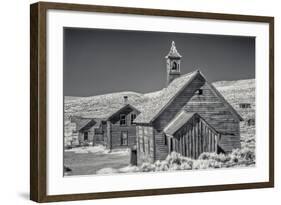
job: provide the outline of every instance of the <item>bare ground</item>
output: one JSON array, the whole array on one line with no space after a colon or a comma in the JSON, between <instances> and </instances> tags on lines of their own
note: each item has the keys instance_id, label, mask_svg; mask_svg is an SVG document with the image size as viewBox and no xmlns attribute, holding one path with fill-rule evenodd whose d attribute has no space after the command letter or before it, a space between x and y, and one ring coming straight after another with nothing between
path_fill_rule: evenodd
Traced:
<instances>
[{"instance_id":1,"label":"bare ground","mask_svg":"<svg viewBox=\"0 0 281 205\"><path fill-rule=\"evenodd\" d=\"M108 151L100 152L91 151L91 147L88 148L90 149L84 148L80 148L80 150L76 148L72 150L68 150L64 152L64 165L72 170L70 171L72 172L68 172L67 175L89 175L96 174L97 171L106 168L120 169L120 168L128 166L130 161L129 160L130 156L128 150L118 150L110 153L106 152Z\"/></svg>"}]
</instances>

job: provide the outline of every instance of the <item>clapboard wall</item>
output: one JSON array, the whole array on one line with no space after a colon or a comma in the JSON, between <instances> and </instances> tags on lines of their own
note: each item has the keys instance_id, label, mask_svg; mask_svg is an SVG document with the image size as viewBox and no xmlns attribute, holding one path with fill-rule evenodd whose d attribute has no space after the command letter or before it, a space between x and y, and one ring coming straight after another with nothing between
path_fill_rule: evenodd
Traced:
<instances>
[{"instance_id":1,"label":"clapboard wall","mask_svg":"<svg viewBox=\"0 0 281 205\"><path fill-rule=\"evenodd\" d=\"M154 159L155 154L154 150L155 146L154 135L154 130L152 126L137 126L136 130L137 134L137 140L136 144L137 148L137 164L140 165L145 162L151 163L155 161L155 157Z\"/></svg>"},{"instance_id":2,"label":"clapboard wall","mask_svg":"<svg viewBox=\"0 0 281 205\"><path fill-rule=\"evenodd\" d=\"M138 114L138 112L134 110L128 113L119 113L122 114L126 114L126 125L120 125L120 120L119 120L112 122L109 119L107 122L106 139L105 139L107 146L107 148L112 149L117 148L121 148L132 147L136 145L136 125L131 123L131 114ZM128 138L128 145L122 145L121 140L122 131L123 132L127 132Z\"/></svg>"},{"instance_id":3,"label":"clapboard wall","mask_svg":"<svg viewBox=\"0 0 281 205\"><path fill-rule=\"evenodd\" d=\"M231 149L240 148L240 120L236 116L232 114L230 109L222 101L211 88L209 84L206 81L203 86L199 87L202 89L202 95L193 95L191 99L188 101L184 107L185 110L189 112L196 112L212 126L216 131L220 133L220 138L218 144L223 150L227 152L233 150Z\"/></svg>"},{"instance_id":4,"label":"clapboard wall","mask_svg":"<svg viewBox=\"0 0 281 205\"><path fill-rule=\"evenodd\" d=\"M194 115L185 125L174 134L174 137L169 137L168 144L169 153L170 152L174 151L179 153L184 156L195 159L199 157L201 153L206 152L217 152L217 147L219 135L213 128L209 126L209 124L198 115Z\"/></svg>"},{"instance_id":5,"label":"clapboard wall","mask_svg":"<svg viewBox=\"0 0 281 205\"><path fill-rule=\"evenodd\" d=\"M167 156L169 152L168 149L167 140L164 138L166 137L164 133L163 134L163 130L168 123L174 118L179 111L183 109L186 104L192 97L197 89L204 85L205 81L200 75L196 75L198 76L192 80L188 86L188 88L183 89L173 100L161 113L155 120L153 123L153 127L155 128L156 135L155 133L155 143L156 147L155 154L155 159L158 160L164 160Z\"/></svg>"},{"instance_id":6,"label":"clapboard wall","mask_svg":"<svg viewBox=\"0 0 281 205\"><path fill-rule=\"evenodd\" d=\"M161 113L153 122L153 126L155 129L155 160L164 160L169 152L168 148L163 131L165 127L176 115L179 111L183 109L188 112L192 112L197 113L201 116L216 130L221 133L218 141L218 145L226 152L230 151L236 148L240 148L240 135L239 120L236 116L231 113L230 108L225 105L222 101L211 89L211 88L205 80L201 75L197 75L189 85L185 88L172 100L170 104L166 106ZM196 92L198 89L202 89L202 95L197 95Z\"/></svg>"}]
</instances>

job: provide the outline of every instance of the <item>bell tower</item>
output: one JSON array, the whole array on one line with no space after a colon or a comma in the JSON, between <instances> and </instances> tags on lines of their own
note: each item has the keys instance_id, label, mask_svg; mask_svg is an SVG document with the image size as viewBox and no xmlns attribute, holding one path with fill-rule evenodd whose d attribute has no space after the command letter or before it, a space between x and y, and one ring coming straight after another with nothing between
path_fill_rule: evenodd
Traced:
<instances>
[{"instance_id":1,"label":"bell tower","mask_svg":"<svg viewBox=\"0 0 281 205\"><path fill-rule=\"evenodd\" d=\"M168 86L175 78L180 77L181 73L180 72L180 65L181 57L182 57L178 52L176 48L175 43L176 42L172 41L172 44L169 52L165 58L166 58L167 74L167 81L166 86Z\"/></svg>"}]
</instances>

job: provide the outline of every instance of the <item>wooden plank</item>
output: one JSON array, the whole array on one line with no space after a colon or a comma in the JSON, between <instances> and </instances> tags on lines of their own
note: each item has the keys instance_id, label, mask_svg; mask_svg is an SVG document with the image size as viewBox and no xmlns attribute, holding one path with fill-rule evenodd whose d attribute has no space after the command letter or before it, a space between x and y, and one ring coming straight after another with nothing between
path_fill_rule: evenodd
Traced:
<instances>
[{"instance_id":1,"label":"wooden plank","mask_svg":"<svg viewBox=\"0 0 281 205\"><path fill-rule=\"evenodd\" d=\"M191 158L194 158L195 152L194 146L195 142L194 137L195 139L195 130L193 125L192 130L192 136L191 147L192 153L191 154Z\"/></svg>"},{"instance_id":2,"label":"wooden plank","mask_svg":"<svg viewBox=\"0 0 281 205\"><path fill-rule=\"evenodd\" d=\"M213 152L213 132L211 130L210 135L210 141L211 143L210 144L211 152Z\"/></svg>"},{"instance_id":3,"label":"wooden plank","mask_svg":"<svg viewBox=\"0 0 281 205\"><path fill-rule=\"evenodd\" d=\"M199 151L198 155L199 157L202 152L202 123L200 119L199 121L199 130L198 131L199 135L198 133L199 138L198 142L199 140Z\"/></svg>"},{"instance_id":4,"label":"wooden plank","mask_svg":"<svg viewBox=\"0 0 281 205\"><path fill-rule=\"evenodd\" d=\"M182 150L183 152L182 147L182 137L180 133L179 138L179 152L182 156Z\"/></svg>"},{"instance_id":5,"label":"wooden plank","mask_svg":"<svg viewBox=\"0 0 281 205\"><path fill-rule=\"evenodd\" d=\"M187 150L187 135L188 131L187 129L183 136L184 140L184 144L185 154L186 157L188 155Z\"/></svg>"},{"instance_id":6,"label":"wooden plank","mask_svg":"<svg viewBox=\"0 0 281 205\"><path fill-rule=\"evenodd\" d=\"M204 124L202 120L201 122L201 134L202 148L202 152L204 152L204 140L205 142L204 137Z\"/></svg>"},{"instance_id":7,"label":"wooden plank","mask_svg":"<svg viewBox=\"0 0 281 205\"><path fill-rule=\"evenodd\" d=\"M198 121L197 124L196 128L197 126L197 151L196 158L198 158L200 153L200 121Z\"/></svg>"},{"instance_id":8,"label":"wooden plank","mask_svg":"<svg viewBox=\"0 0 281 205\"><path fill-rule=\"evenodd\" d=\"M188 136L188 145L189 155L188 155L191 159L192 153L192 147L191 149L192 145L191 147L192 141L192 128L190 128Z\"/></svg>"},{"instance_id":9,"label":"wooden plank","mask_svg":"<svg viewBox=\"0 0 281 205\"><path fill-rule=\"evenodd\" d=\"M206 127L204 121L203 124L203 152L206 152Z\"/></svg>"},{"instance_id":10,"label":"wooden plank","mask_svg":"<svg viewBox=\"0 0 281 205\"><path fill-rule=\"evenodd\" d=\"M187 130L186 138L187 150L187 157L191 156L190 155L190 150L189 146L190 140L190 130Z\"/></svg>"},{"instance_id":11,"label":"wooden plank","mask_svg":"<svg viewBox=\"0 0 281 205\"><path fill-rule=\"evenodd\" d=\"M200 119L198 125L199 125L198 128L198 138L199 136L198 141L199 150L198 153L198 158L202 152L202 135L201 130L202 124Z\"/></svg>"},{"instance_id":12,"label":"wooden plank","mask_svg":"<svg viewBox=\"0 0 281 205\"><path fill-rule=\"evenodd\" d=\"M212 130L208 129L208 133L209 143L209 152L212 152L212 150L211 143L212 145L211 136L211 131Z\"/></svg>"},{"instance_id":13,"label":"wooden plank","mask_svg":"<svg viewBox=\"0 0 281 205\"><path fill-rule=\"evenodd\" d=\"M217 144L218 135L216 133L215 138L215 153L217 153L217 146L218 142Z\"/></svg>"},{"instance_id":14,"label":"wooden plank","mask_svg":"<svg viewBox=\"0 0 281 205\"><path fill-rule=\"evenodd\" d=\"M216 148L216 136L214 132L213 134L213 152L215 152Z\"/></svg>"},{"instance_id":15,"label":"wooden plank","mask_svg":"<svg viewBox=\"0 0 281 205\"><path fill-rule=\"evenodd\" d=\"M185 138L186 140L185 135L184 133L182 136L183 145L182 143L183 147L183 156L186 156L186 142Z\"/></svg>"},{"instance_id":16,"label":"wooden plank","mask_svg":"<svg viewBox=\"0 0 281 205\"><path fill-rule=\"evenodd\" d=\"M198 156L198 124L195 120L196 125L195 123L195 158L199 157Z\"/></svg>"}]
</instances>

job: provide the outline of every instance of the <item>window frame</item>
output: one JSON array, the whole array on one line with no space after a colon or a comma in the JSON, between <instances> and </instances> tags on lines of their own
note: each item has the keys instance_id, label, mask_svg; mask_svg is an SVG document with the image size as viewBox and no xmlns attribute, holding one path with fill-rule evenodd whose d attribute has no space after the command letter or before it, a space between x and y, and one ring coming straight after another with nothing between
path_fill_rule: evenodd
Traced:
<instances>
[{"instance_id":1,"label":"window frame","mask_svg":"<svg viewBox=\"0 0 281 205\"><path fill-rule=\"evenodd\" d=\"M135 123L133 122L136 118L138 116L134 113L131 113L130 118L131 116L131 122L130 120L131 124L131 125L135 125ZM133 118L133 116L134 116L134 117Z\"/></svg>"},{"instance_id":2,"label":"window frame","mask_svg":"<svg viewBox=\"0 0 281 205\"><path fill-rule=\"evenodd\" d=\"M119 116L119 120L120 124L119 122L120 126L127 126L127 119L126 114L120 114ZM124 119L121 118L124 116ZM124 120L124 124L122 123Z\"/></svg>"},{"instance_id":3,"label":"window frame","mask_svg":"<svg viewBox=\"0 0 281 205\"><path fill-rule=\"evenodd\" d=\"M174 71L178 71L179 70L178 67L179 66L177 62L173 61L171 70Z\"/></svg>"},{"instance_id":4,"label":"window frame","mask_svg":"<svg viewBox=\"0 0 281 205\"><path fill-rule=\"evenodd\" d=\"M83 137L84 141L88 141L89 139L89 133L88 132L84 132L84 133Z\"/></svg>"}]
</instances>

